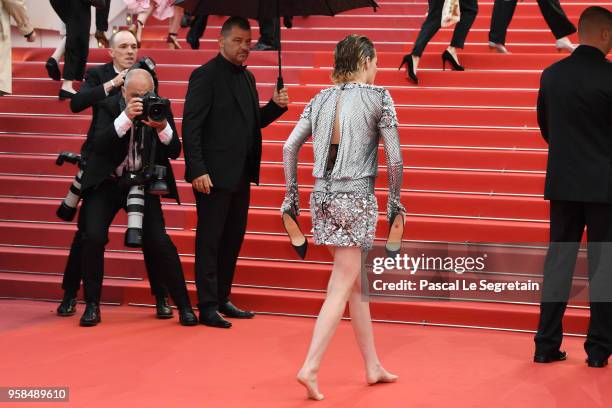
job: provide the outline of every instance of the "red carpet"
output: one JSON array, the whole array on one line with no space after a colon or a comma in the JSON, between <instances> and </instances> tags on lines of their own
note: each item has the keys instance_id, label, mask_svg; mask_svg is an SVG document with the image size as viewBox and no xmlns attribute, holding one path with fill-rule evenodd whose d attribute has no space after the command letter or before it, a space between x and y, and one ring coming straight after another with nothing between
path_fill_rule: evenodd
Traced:
<instances>
[{"instance_id":1,"label":"red carpet","mask_svg":"<svg viewBox=\"0 0 612 408\"><path fill-rule=\"evenodd\" d=\"M509 56L491 52L486 45L493 1L479 2L479 13L460 58L467 72L441 71L440 52L446 47L453 29L442 29L429 45L420 64L420 87L413 86L397 68L403 54L410 50L427 10L426 1L382 1L376 14L364 8L334 17L295 18L293 30L283 29L285 76L292 102L288 113L264 131L262 186L253 188L247 235L235 279L235 295L241 304L258 311L292 314L317 314L330 269L330 256L324 248L311 247L307 261L298 261L283 233L278 210L283 196L282 145L304 106L316 92L328 85L334 44L346 34L358 32L371 36L379 52L379 71L376 83L391 90L397 108L405 170L402 198L409 213L405 238L412 242L457 242L542 243L548 238L548 205L542 198L546 152L536 124L535 106L540 70L568 54L556 52L553 39L534 0L519 3L508 33ZM61 296L60 279L76 224L60 222L53 214L76 171L70 166L57 167L53 162L58 151L78 149L90 124L90 111L72 115L66 102L57 101L58 83L47 79L44 65L51 49L17 48L13 50L14 95L0 98L0 297L58 300ZM445 303L405 302L380 302L372 309L376 319L533 330L539 310L534 305L464 301ZM192 70L216 54L216 38L223 18L211 17L200 51L166 49L167 22L148 21L140 54L152 56L158 64L161 95L171 98L180 129L187 80ZM127 250L122 244L126 216L120 214L111 229L106 261L105 300L123 304L151 302L140 253ZM170 234L180 251L192 296L195 212L191 186L178 180L183 206L166 204L165 215ZM247 64L256 75L261 101L269 99L276 79L276 53L253 52ZM312 183L312 148L307 143L300 157L301 202L306 202ZM571 306L564 327L570 333L583 333L588 323L586 311ZM517 271L496 270L516 279L540 279L541 271L532 266ZM574 24L587 3L563 1L563 7ZM382 166L376 186L381 210L386 203L386 170ZM91 49L89 65L108 61L108 50ZM383 237L386 226L383 213L379 217L378 239ZM175 173L182 176L185 162L180 158L174 165ZM310 214L304 210L304 230L310 229ZM597 0L593 3L611 8L610 0ZM253 22L254 39L258 37L257 22ZM584 279L576 278L576 287L583 287ZM179 36L186 49L184 29Z\"/></svg>"},{"instance_id":2,"label":"red carpet","mask_svg":"<svg viewBox=\"0 0 612 408\"><path fill-rule=\"evenodd\" d=\"M70 403L30 404L37 407L214 407L291 407L314 406L294 379L306 351L314 320L260 315L251 321L235 321L231 330L179 326L176 320L162 321L153 318L153 309L147 308L102 306L103 325L90 329L77 327L78 317L60 318L54 316L54 303L1 300L0 304L3 369L0 373L0 384L7 386L70 386ZM588 369L585 364L581 338L566 338L564 345L569 355L569 361L547 365L531 364L532 334L391 324L374 324L380 358L387 368L400 376L399 383L370 386L365 385L362 365L349 322L342 322L321 368L320 386L327 399L316 407L521 407L530 408L608 407L612 405L612 394L608 370Z\"/></svg>"}]
</instances>

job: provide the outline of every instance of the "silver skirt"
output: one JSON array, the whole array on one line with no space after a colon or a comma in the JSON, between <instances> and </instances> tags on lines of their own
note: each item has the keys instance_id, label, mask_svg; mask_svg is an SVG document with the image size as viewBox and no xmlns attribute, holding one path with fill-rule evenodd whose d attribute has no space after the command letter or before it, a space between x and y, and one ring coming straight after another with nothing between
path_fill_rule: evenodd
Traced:
<instances>
[{"instance_id":1,"label":"silver skirt","mask_svg":"<svg viewBox=\"0 0 612 408\"><path fill-rule=\"evenodd\" d=\"M360 247L365 250L371 249L374 240L378 215L378 207L376 198L373 192L373 177L355 185L350 186L352 191L336 191L346 189L346 183L330 181L329 179L318 179L310 198L310 205L313 229L314 244L342 247Z\"/></svg>"}]
</instances>

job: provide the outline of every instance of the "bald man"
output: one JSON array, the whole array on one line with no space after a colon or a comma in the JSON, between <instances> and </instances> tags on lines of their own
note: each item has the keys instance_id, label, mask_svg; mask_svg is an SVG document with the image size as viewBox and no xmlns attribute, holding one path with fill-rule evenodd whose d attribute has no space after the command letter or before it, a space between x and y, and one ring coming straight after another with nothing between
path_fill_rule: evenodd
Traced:
<instances>
[{"instance_id":1,"label":"bald man","mask_svg":"<svg viewBox=\"0 0 612 408\"><path fill-rule=\"evenodd\" d=\"M589 7L581 14L578 32L581 45L568 57L552 65L542 73L537 109L538 120L542 135L548 144L548 160L544 199L550 200L550 245L545 264L540 320L535 340L535 362L547 363L566 359L566 353L560 350L563 335L562 320L572 286L572 280L579 244L587 226L589 285L591 318L584 348L588 356L587 361L589 367L605 367L612 352L612 65L606 58L612 47L612 13L603 7Z\"/></svg>"},{"instance_id":2,"label":"bald man","mask_svg":"<svg viewBox=\"0 0 612 408\"><path fill-rule=\"evenodd\" d=\"M98 104L98 113L95 124L95 133L91 141L91 148L81 184L83 203L81 209L81 267L83 274L86 309L80 321L80 326L95 326L101 321L99 305L104 271L104 253L110 225L117 212L126 206L129 188L123 187L119 180L127 172L139 172L147 158L136 138L142 131L146 132L142 140L158 140L154 165L166 166L167 171L166 180L169 192L166 196L180 203L175 180L169 159L176 159L181 151L181 144L172 115L160 122L150 120L134 121L143 111L142 96L154 90L154 80L146 70L134 69L127 73L122 91ZM159 195L144 194L142 247L148 272L164 283L178 309L180 323L186 326L196 325L198 321L191 307L177 250L167 234ZM149 147L145 141L145 152Z\"/></svg>"},{"instance_id":3,"label":"bald man","mask_svg":"<svg viewBox=\"0 0 612 408\"><path fill-rule=\"evenodd\" d=\"M81 112L88 108L92 107L92 121L87 134L87 138L81 149L81 156L86 162L91 146L91 140L95 132L95 123L97 119L98 103L120 92L127 70L137 61L138 51L136 39L130 31L123 30L115 33L110 40L109 56L113 59L107 63L89 69L85 76L85 81L78 92L71 100L70 105L72 112L77 113ZM64 291L63 299L57 309L57 315L64 317L71 316L76 313L76 300L82 277L81 268L81 235L79 226L71 246L70 252L64 272L62 287ZM148 273L152 294L156 300L156 316L161 319L172 318L172 310L169 305L167 291L163 284L157 280L157 276Z\"/></svg>"}]
</instances>

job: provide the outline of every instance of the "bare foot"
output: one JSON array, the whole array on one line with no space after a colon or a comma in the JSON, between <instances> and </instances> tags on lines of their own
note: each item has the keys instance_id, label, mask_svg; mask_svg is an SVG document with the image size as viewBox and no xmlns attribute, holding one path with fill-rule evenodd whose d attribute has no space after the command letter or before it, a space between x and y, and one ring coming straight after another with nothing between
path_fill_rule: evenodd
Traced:
<instances>
[{"instance_id":1,"label":"bare foot","mask_svg":"<svg viewBox=\"0 0 612 408\"><path fill-rule=\"evenodd\" d=\"M377 383L392 383L397 381L399 377L386 371L382 366L378 366L374 368L367 370L366 377L367 382L369 385L373 385Z\"/></svg>"},{"instance_id":2,"label":"bare foot","mask_svg":"<svg viewBox=\"0 0 612 408\"><path fill-rule=\"evenodd\" d=\"M323 400L324 396L318 390L317 378L316 373L310 372L302 368L297 375L297 381L301 384L306 388L309 399L318 400Z\"/></svg>"}]
</instances>

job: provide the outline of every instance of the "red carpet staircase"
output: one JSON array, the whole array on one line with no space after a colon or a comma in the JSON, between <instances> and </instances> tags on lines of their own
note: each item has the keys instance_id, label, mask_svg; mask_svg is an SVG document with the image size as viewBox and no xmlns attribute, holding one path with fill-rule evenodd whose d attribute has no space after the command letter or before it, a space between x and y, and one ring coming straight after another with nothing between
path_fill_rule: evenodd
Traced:
<instances>
[{"instance_id":1,"label":"red carpet staircase","mask_svg":"<svg viewBox=\"0 0 612 408\"><path fill-rule=\"evenodd\" d=\"M325 249L312 246L306 261L298 261L283 233L278 210L283 196L282 145L304 106L317 91L328 85L334 44L345 35L356 32L370 36L379 50L378 84L389 88L397 104L405 167L402 199L409 211L405 239L415 245L421 243L492 242L505 243L510 251L518 243L543 243L547 237L547 204L542 198L546 150L537 128L535 107L540 70L566 55L559 53L534 1L519 4L508 35L509 56L488 51L487 42L492 2L480 3L480 12L461 58L467 72L442 72L440 54L450 40L451 30L443 28L426 49L419 74L421 85L414 88L397 69L402 56L410 50L428 6L424 2L393 1L380 1L380 11L359 10L334 17L295 18L293 30L283 30L285 83L290 87L291 105L288 113L264 131L262 185L254 188L247 234L235 279L234 300L239 305L263 312L315 316L320 306L331 267L331 258ZM54 212L76 172L70 164L59 168L53 163L59 150L78 151L90 122L90 111L74 116L66 103L57 101L58 84L46 78L44 63L51 49L13 49L14 95L0 98L0 297L58 300L61 296L61 276L76 225L58 221ZM533 330L537 321L538 307L532 303L490 302L460 299L450 302L407 301L398 302L376 301L372 303L373 318L391 321ZM200 51L165 49L166 23L150 22L145 29L141 54L153 57L157 61L161 95L171 98L179 126L189 73L216 54L216 37L223 19L212 16ZM125 215L120 213L112 227L106 257L106 276L102 298L109 303L151 304L141 253L123 247ZM167 228L178 248L193 295L195 205L190 186L183 181L178 184L184 205L165 204ZM253 52L248 62L258 81L261 101L269 99L276 76L275 53ZM300 180L304 204L312 184L312 149L308 143L300 156ZM577 306L568 310L566 331L583 333L587 324L587 311ZM531 265L520 271L497 270L511 280L540 279L541 270ZM377 185L380 209L386 207L386 172L382 169ZM564 8L574 23L587 4L565 2ZM107 50L91 49L90 65L108 61ZM383 240L386 226L383 213L379 219L378 238ZM182 176L185 162L181 159L174 163L175 173ZM310 230L309 212L303 212L303 229ZM575 285L584 287L584 277L578 276Z\"/></svg>"}]
</instances>

